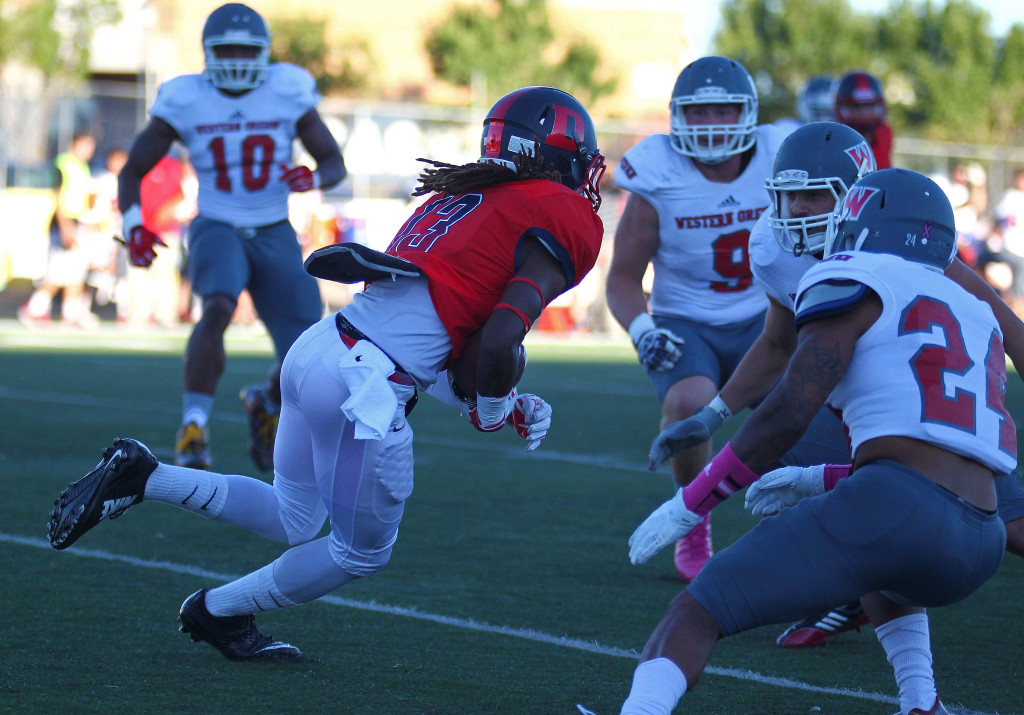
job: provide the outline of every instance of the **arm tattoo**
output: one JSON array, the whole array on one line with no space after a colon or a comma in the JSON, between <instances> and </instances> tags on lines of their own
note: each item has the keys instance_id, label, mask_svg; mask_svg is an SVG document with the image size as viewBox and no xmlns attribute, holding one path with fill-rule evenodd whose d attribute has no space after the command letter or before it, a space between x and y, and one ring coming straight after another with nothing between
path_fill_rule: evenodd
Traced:
<instances>
[{"instance_id":1,"label":"arm tattoo","mask_svg":"<svg viewBox=\"0 0 1024 715\"><path fill-rule=\"evenodd\" d=\"M852 354L852 344L848 346L839 341L812 340L803 343L793 356L782 378L733 438L732 444L738 455L755 471L764 472L776 466L778 460L802 435L835 386L844 375Z\"/></svg>"}]
</instances>

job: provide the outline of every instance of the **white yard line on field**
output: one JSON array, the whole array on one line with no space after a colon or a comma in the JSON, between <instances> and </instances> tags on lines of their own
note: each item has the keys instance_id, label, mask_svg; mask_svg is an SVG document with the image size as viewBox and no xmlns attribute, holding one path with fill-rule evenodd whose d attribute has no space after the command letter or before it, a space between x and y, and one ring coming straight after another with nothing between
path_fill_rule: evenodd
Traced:
<instances>
[{"instance_id":1,"label":"white yard line on field","mask_svg":"<svg viewBox=\"0 0 1024 715\"><path fill-rule=\"evenodd\" d=\"M473 631L497 634L588 652L616 657L634 659L638 656L635 651L582 640L547 634L536 630L494 625L470 619L427 613L412 607L396 606L369 601L361 601L328 595L317 600L333 605L421 620ZM734 668L707 667L705 673L784 688L846 697L888 704L898 704L898 699L887 695L842 688L818 686L787 678L782 678ZM75 556L96 559L225 582L235 580L238 576L218 573L186 564L142 559L126 555L78 547L74 547L66 552ZM29 538L0 532L0 542L48 550L50 545L42 539ZM948 708L959 715L999 715L959 708Z\"/></svg>"}]
</instances>

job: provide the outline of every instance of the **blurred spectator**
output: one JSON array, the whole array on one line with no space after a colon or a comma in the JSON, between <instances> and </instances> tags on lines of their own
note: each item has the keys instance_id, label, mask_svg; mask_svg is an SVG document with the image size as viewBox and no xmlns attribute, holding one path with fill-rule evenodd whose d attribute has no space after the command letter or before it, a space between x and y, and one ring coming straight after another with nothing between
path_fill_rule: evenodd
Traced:
<instances>
[{"instance_id":1,"label":"blurred spectator","mask_svg":"<svg viewBox=\"0 0 1024 715\"><path fill-rule=\"evenodd\" d=\"M127 153L124 149L116 148L107 153L104 169L93 180L94 204L84 221L90 228L86 248L88 259L87 290L95 291L94 302L99 305L106 305L112 301L117 302L119 288L125 276L126 261L122 259L123 252L114 238L121 234L121 218L117 203L117 178L127 159Z\"/></svg>"},{"instance_id":2,"label":"blurred spectator","mask_svg":"<svg viewBox=\"0 0 1024 715\"><path fill-rule=\"evenodd\" d=\"M950 182L944 186L954 211L955 226L957 231L958 255L963 262L974 269L977 265L983 239L979 228L979 220L985 213L988 204L985 195L987 179L984 169L978 164L965 165L957 163L952 170Z\"/></svg>"},{"instance_id":3,"label":"blurred spectator","mask_svg":"<svg viewBox=\"0 0 1024 715\"><path fill-rule=\"evenodd\" d=\"M998 227L1003 243L1003 255L1013 270L1012 294L1019 314L1024 293L1024 168L1015 173L1013 185L1002 194L994 212Z\"/></svg>"},{"instance_id":4,"label":"blurred spectator","mask_svg":"<svg viewBox=\"0 0 1024 715\"><path fill-rule=\"evenodd\" d=\"M169 327L177 322L179 298L179 264L182 239L182 209L186 198L183 186L185 171L183 161L169 154L160 159L154 167L143 178L141 184L141 209L143 226L161 237L168 248L161 251L166 260L156 262L149 268L128 267L128 310L120 315L121 319L136 324L155 323Z\"/></svg>"},{"instance_id":5,"label":"blurred spectator","mask_svg":"<svg viewBox=\"0 0 1024 715\"><path fill-rule=\"evenodd\" d=\"M19 318L30 324L48 323L53 300L58 292L62 292L61 314L64 325L87 328L96 326L98 319L84 300L85 281L88 268L88 256L85 248L88 235L88 225L85 220L95 201L89 164L95 152L96 142L92 135L83 132L75 134L67 151L58 155L54 163L57 173L57 196L56 207L50 228L50 240L47 272L38 288L19 310Z\"/></svg>"}]
</instances>

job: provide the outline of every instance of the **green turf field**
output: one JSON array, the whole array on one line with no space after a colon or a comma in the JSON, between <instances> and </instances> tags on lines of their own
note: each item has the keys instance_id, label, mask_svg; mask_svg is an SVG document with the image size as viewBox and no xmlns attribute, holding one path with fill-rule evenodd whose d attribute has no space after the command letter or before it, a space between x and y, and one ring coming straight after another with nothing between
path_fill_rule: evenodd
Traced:
<instances>
[{"instance_id":1,"label":"green turf field","mask_svg":"<svg viewBox=\"0 0 1024 715\"><path fill-rule=\"evenodd\" d=\"M161 504L144 504L93 531L65 553L53 551L45 543L45 523L54 498L64 486L90 469L113 437L135 436L169 461L179 417L183 335L131 336L108 329L95 334L27 333L9 321L0 325L0 487L0 585L4 606L0 624L0 711L32 713L143 712L226 712L383 714L574 713L580 701L601 715L616 713L628 690L636 652L680 588L667 550L642 567L629 566L626 541L633 528L671 493L668 472L647 473L645 453L658 425L657 406L629 345L533 344L522 388L540 393L554 406L553 430L538 452L526 455L512 433L478 434L450 410L424 397L410 420L416 432L416 484L391 562L383 572L312 604L260 617L262 629L303 649L305 662L287 665L230 663L205 644L194 644L176 629L177 608L190 592L245 573L275 558L282 546ZM780 628L772 625L721 642L699 687L682 700L678 713L804 713L889 715L897 709L892 672L870 628L815 651L785 651L773 645ZM1021 665L1024 660L1024 562L1009 556L985 588L961 604L930 613L940 695L959 712L1024 713ZM254 473L245 450L245 424L237 393L242 385L263 380L269 358L262 335L232 333L228 372L222 381L212 424L214 467L223 472ZM715 512L715 547L727 546L755 523L737 497ZM1024 387L1014 376L1008 403L1013 414L1024 415ZM740 423L736 418L723 431L723 440Z\"/></svg>"}]
</instances>

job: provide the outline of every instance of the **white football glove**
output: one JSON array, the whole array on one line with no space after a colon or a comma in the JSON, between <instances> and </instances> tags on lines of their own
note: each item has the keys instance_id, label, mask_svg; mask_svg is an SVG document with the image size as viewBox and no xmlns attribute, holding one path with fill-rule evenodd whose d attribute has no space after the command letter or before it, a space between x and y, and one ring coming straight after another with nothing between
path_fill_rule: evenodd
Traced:
<instances>
[{"instance_id":1,"label":"white football glove","mask_svg":"<svg viewBox=\"0 0 1024 715\"><path fill-rule=\"evenodd\" d=\"M665 371L671 369L682 355L680 348L684 343L684 339L665 328L658 328L655 324L651 315L645 312L638 315L631 323L628 330L630 336L637 351L639 361L650 370Z\"/></svg>"},{"instance_id":2,"label":"white football glove","mask_svg":"<svg viewBox=\"0 0 1024 715\"><path fill-rule=\"evenodd\" d=\"M790 466L780 468L765 474L748 488L745 498L745 507L752 515L759 516L775 514L783 509L794 505L802 499L819 495L825 492L825 465L816 465L808 467Z\"/></svg>"},{"instance_id":3,"label":"white football glove","mask_svg":"<svg viewBox=\"0 0 1024 715\"><path fill-rule=\"evenodd\" d=\"M667 501L659 507L633 532L628 542L630 547L629 556L631 563L635 565L644 563L663 548L690 533L705 518L690 511L685 505L683 498L683 490L680 486L673 498Z\"/></svg>"},{"instance_id":4,"label":"white football glove","mask_svg":"<svg viewBox=\"0 0 1024 715\"><path fill-rule=\"evenodd\" d=\"M519 436L526 440L526 451L530 452L536 449L546 435L551 425L553 410L547 402L535 394L525 393L517 396L511 413L507 419L508 423L514 427Z\"/></svg>"}]
</instances>

